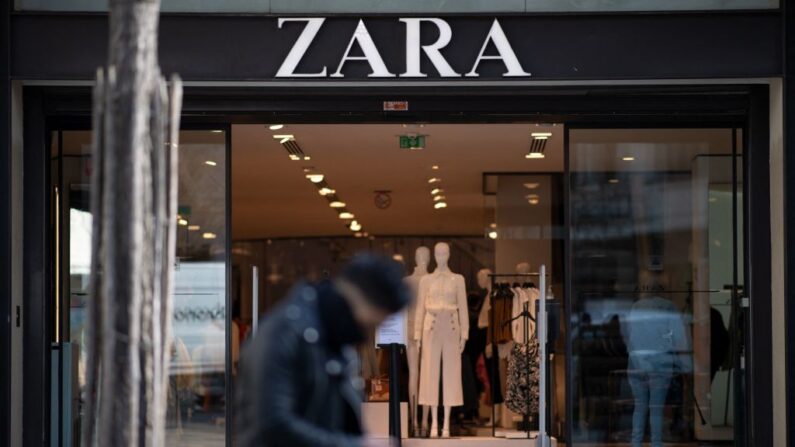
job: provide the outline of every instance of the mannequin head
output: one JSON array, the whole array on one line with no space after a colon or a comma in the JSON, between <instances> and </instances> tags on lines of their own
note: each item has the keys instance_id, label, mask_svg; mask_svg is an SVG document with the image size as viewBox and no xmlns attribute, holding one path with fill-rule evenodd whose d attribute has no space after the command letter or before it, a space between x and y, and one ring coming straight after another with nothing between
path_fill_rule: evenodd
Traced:
<instances>
[{"instance_id":1,"label":"mannequin head","mask_svg":"<svg viewBox=\"0 0 795 447\"><path fill-rule=\"evenodd\" d=\"M480 269L477 274L477 283L481 289L486 289L490 287L490 279L489 275L493 272L489 269Z\"/></svg>"},{"instance_id":2,"label":"mannequin head","mask_svg":"<svg viewBox=\"0 0 795 447\"><path fill-rule=\"evenodd\" d=\"M415 260L416 266L421 267L427 268L430 262L431 257L430 248L423 246L421 246L416 249L415 254Z\"/></svg>"},{"instance_id":3,"label":"mannequin head","mask_svg":"<svg viewBox=\"0 0 795 447\"><path fill-rule=\"evenodd\" d=\"M520 263L516 265L516 273L522 274L526 274L531 272L531 268L529 263L527 262L520 262Z\"/></svg>"},{"instance_id":4,"label":"mannequin head","mask_svg":"<svg viewBox=\"0 0 795 447\"><path fill-rule=\"evenodd\" d=\"M450 248L448 244L443 242L440 242L435 245L434 252L434 258L439 269L444 270L448 269L448 263L450 256Z\"/></svg>"}]
</instances>

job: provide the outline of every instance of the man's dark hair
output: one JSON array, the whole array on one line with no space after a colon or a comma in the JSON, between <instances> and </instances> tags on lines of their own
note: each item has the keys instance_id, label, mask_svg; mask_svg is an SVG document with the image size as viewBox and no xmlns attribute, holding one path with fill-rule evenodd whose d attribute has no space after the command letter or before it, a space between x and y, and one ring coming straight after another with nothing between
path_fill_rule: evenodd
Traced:
<instances>
[{"instance_id":1,"label":"man's dark hair","mask_svg":"<svg viewBox=\"0 0 795 447\"><path fill-rule=\"evenodd\" d=\"M352 261L343 268L340 277L356 285L363 293L367 301L382 309L391 313L396 312L407 306L411 298L409 291L403 280L405 274L403 266L397 262L385 257L371 254L357 254Z\"/></svg>"}]
</instances>

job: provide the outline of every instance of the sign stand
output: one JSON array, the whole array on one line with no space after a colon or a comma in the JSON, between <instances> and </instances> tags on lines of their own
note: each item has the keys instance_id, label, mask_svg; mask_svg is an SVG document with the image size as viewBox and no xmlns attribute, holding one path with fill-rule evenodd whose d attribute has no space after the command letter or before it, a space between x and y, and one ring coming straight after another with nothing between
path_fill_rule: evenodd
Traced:
<instances>
[{"instance_id":1,"label":"sign stand","mask_svg":"<svg viewBox=\"0 0 795 447\"><path fill-rule=\"evenodd\" d=\"M408 331L406 314L404 310L395 314L386 319L378 329L376 333L376 340L377 346L387 350L389 355L389 399L388 404L389 412L389 435L393 440L393 446L401 447L401 438L402 432L400 408L400 348L405 345Z\"/></svg>"},{"instance_id":2,"label":"sign stand","mask_svg":"<svg viewBox=\"0 0 795 447\"><path fill-rule=\"evenodd\" d=\"M394 343L387 345L390 352L390 356L389 369L390 373L389 390L389 435L394 441L395 447L401 447L401 425L400 402L400 376L399 372L400 356L400 349L402 345Z\"/></svg>"}]
</instances>

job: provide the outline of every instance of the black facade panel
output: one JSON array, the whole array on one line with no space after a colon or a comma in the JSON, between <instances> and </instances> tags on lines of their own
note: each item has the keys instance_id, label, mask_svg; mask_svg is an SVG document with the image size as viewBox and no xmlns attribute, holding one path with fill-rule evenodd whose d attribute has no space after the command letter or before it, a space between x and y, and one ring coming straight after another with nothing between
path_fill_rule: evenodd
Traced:
<instances>
[{"instance_id":1,"label":"black facade panel","mask_svg":"<svg viewBox=\"0 0 795 447\"><path fill-rule=\"evenodd\" d=\"M498 19L522 66L533 76L508 79L553 80L708 78L779 76L782 72L782 32L779 12L745 12L733 14L666 14L503 16ZM280 30L275 16L237 16L165 15L161 18L160 41L160 62L165 73L178 72L187 80L271 81L305 25L298 22L285 23ZM12 17L12 69L14 77L29 79L91 79L95 69L106 62L107 17L103 15L58 15L18 14ZM327 19L306 52L296 72L318 72L325 66L330 74L336 70L360 18L350 16L334 16ZM471 70L495 17L453 16L444 18L452 27L452 40L441 52L456 72L465 74ZM405 70L405 26L397 16L379 16L362 19L389 71L397 75ZM301 78L305 80L399 80L409 84L416 78L369 78L369 64L360 60L345 63L344 78ZM503 80L504 65L499 60L481 62L479 78L463 77L447 80ZM426 44L435 41L439 34L432 25L424 24L422 42ZM428 77L419 80L441 79L424 55L421 66ZM485 54L497 54L490 43ZM355 44L352 55L362 54Z\"/></svg>"},{"instance_id":2,"label":"black facade panel","mask_svg":"<svg viewBox=\"0 0 795 447\"><path fill-rule=\"evenodd\" d=\"M0 364L11 365L11 356L12 294L11 278L11 200L11 93L9 59L10 51L10 6L6 5L0 9L0 70ZM0 372L0 445L10 445L10 403L11 373L9 367L1 367Z\"/></svg>"}]
</instances>

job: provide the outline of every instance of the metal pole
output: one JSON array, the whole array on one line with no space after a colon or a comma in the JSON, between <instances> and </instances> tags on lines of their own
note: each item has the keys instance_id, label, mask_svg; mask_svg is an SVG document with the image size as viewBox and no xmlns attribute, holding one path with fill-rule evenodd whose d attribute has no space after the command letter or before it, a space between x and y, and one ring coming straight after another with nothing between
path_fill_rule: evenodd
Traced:
<instances>
[{"instance_id":1,"label":"metal pole","mask_svg":"<svg viewBox=\"0 0 795 447\"><path fill-rule=\"evenodd\" d=\"M399 369L400 357L399 353L401 344L392 343L388 345L390 353L390 358L389 367L390 371L389 388L389 433L393 440L393 446L400 447L402 434L400 404L400 373Z\"/></svg>"},{"instance_id":2,"label":"metal pole","mask_svg":"<svg viewBox=\"0 0 795 447\"><path fill-rule=\"evenodd\" d=\"M542 264L540 267L540 303L536 320L537 327L540 358L539 371L539 420L538 447L549 447L549 443L547 439L546 413L547 401L547 340L547 320L546 297L546 267Z\"/></svg>"},{"instance_id":3,"label":"metal pole","mask_svg":"<svg viewBox=\"0 0 795 447\"><path fill-rule=\"evenodd\" d=\"M252 335L256 334L258 326L259 308L259 283L258 266L252 266Z\"/></svg>"}]
</instances>

